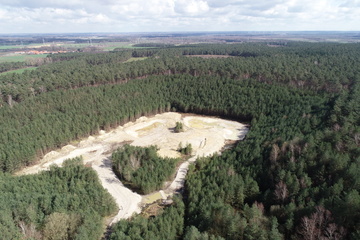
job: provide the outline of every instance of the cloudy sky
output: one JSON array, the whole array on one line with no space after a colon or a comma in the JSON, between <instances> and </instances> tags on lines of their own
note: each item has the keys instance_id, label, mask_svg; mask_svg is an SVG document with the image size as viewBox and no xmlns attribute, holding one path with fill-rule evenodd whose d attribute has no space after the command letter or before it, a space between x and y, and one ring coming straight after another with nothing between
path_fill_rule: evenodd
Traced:
<instances>
[{"instance_id":1,"label":"cloudy sky","mask_svg":"<svg viewBox=\"0 0 360 240\"><path fill-rule=\"evenodd\" d=\"M152 32L175 31L278 31L321 30L360 31L360 0L85 0L0 0L0 33L55 33L62 32L66 33L77 32Z\"/></svg>"}]
</instances>

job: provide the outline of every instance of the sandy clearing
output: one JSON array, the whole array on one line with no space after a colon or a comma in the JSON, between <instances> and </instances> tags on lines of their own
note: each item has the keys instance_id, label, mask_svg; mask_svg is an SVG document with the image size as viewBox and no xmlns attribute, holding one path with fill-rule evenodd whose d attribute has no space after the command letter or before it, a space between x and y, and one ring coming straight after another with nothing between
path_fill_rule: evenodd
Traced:
<instances>
[{"instance_id":1,"label":"sandy clearing","mask_svg":"<svg viewBox=\"0 0 360 240\"><path fill-rule=\"evenodd\" d=\"M238 122L211 117L207 117L192 115L182 115L178 113L169 112L167 113L159 114L149 118L143 117L107 132L101 130L98 135L89 137L76 144L66 146L56 151L52 151L45 155L43 159L37 164L20 171L15 175L34 174L47 169L53 164L61 166L64 160L71 158L82 156L85 164L89 164L97 173L102 184L114 198L119 207L119 212L113 219L111 224L140 212L142 203L149 202L149 196L142 196L126 188L116 177L111 168L111 152L126 143L136 146L145 146L156 145L159 149L158 154L164 157L178 157L179 153L176 151L180 144L184 146L189 143L193 146L193 156L187 161L181 164L173 181L167 184L167 188L151 195L151 199L161 198L165 199L176 191L182 188L184 183L189 164L196 161L197 157L208 156L219 152L224 146L227 140L242 140L245 136L248 130L247 126ZM183 122L185 131L175 134L174 129L176 122Z\"/></svg>"}]
</instances>

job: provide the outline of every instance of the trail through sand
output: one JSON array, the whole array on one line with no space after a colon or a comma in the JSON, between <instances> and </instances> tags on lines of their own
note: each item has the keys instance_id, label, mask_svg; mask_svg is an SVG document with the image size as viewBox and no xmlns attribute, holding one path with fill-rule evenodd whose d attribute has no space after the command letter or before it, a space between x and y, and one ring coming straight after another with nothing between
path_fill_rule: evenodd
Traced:
<instances>
[{"instance_id":1,"label":"trail through sand","mask_svg":"<svg viewBox=\"0 0 360 240\"><path fill-rule=\"evenodd\" d=\"M120 209L118 213L113 219L111 224L141 211L141 203L149 201L149 196L141 196L125 187L116 177L111 168L111 162L110 157L112 152L126 143L130 143L135 146L146 146L155 145L159 148L158 155L166 157L180 157L179 153L176 151L180 143L184 146L188 143L192 145L193 151L193 156L187 161L181 164L173 182L168 183L168 187L155 195L165 198L179 189L183 187L189 163L195 161L197 157L208 156L220 151L224 146L227 140L242 140L245 136L248 130L246 126L238 122L216 118L193 115L182 115L178 113L170 112L159 114L149 118L145 117L141 117L134 122L130 122L126 124L108 132L102 131L96 136L91 136L75 145L68 145L56 151L52 151L45 155L43 159L37 164L19 171L16 175L34 174L44 170L48 170L51 164L58 164L60 167L64 160L75 157L82 156L85 164L90 165L97 173L102 184L114 198ZM182 122L184 126L184 132L175 133L174 128L177 122Z\"/></svg>"}]
</instances>

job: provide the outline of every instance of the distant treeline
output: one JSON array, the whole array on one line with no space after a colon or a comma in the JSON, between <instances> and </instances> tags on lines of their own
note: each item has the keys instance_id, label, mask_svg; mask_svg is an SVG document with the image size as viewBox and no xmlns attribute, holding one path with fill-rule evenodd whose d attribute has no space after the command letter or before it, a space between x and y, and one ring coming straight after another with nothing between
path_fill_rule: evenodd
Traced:
<instances>
[{"instance_id":1,"label":"distant treeline","mask_svg":"<svg viewBox=\"0 0 360 240\"><path fill-rule=\"evenodd\" d=\"M46 92L62 89L71 89L80 87L119 83L137 78L142 78L153 75L188 74L195 76L213 76L240 80L253 79L267 84L278 83L298 88L338 93L349 88L360 72L359 59L360 44L290 43L285 47L269 47L265 44L200 45L194 45L161 49L147 49L125 50L120 52L102 53L95 54L85 53L54 54L49 56L56 63L44 65L36 70L22 74L9 74L0 77L0 89L2 102L15 101L21 101L25 98ZM229 55L237 57L221 59L207 59L196 57L181 57L185 55ZM151 57L145 60L125 63L130 57Z\"/></svg>"},{"instance_id":2,"label":"distant treeline","mask_svg":"<svg viewBox=\"0 0 360 240\"><path fill-rule=\"evenodd\" d=\"M18 45L39 44L48 43L59 42L76 43L74 44L85 43L89 43L90 39L92 43L96 43L117 42L129 42L129 38L124 37L108 38L91 38L91 36L88 36L84 35L83 38L79 37L80 36L66 38L62 37L56 37L44 36L46 35L39 37L30 36L29 34L29 36L21 38L17 37L19 36L13 38L9 37L3 38L0 37L0 44L3 45Z\"/></svg>"}]
</instances>

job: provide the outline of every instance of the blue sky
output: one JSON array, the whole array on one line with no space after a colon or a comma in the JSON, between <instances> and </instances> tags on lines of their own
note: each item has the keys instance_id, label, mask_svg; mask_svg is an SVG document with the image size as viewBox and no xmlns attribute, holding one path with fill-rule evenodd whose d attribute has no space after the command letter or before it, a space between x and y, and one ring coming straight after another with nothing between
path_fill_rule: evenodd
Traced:
<instances>
[{"instance_id":1,"label":"blue sky","mask_svg":"<svg viewBox=\"0 0 360 240\"><path fill-rule=\"evenodd\" d=\"M66 33L87 32L153 32L176 31L300 31L304 30L313 31L321 30L326 31L360 31L360 0L85 0L0 0L0 33L55 33L62 32Z\"/></svg>"}]
</instances>

